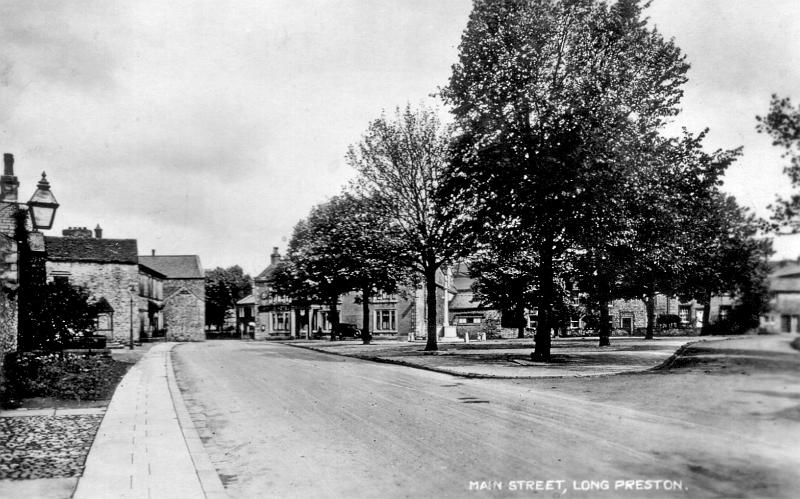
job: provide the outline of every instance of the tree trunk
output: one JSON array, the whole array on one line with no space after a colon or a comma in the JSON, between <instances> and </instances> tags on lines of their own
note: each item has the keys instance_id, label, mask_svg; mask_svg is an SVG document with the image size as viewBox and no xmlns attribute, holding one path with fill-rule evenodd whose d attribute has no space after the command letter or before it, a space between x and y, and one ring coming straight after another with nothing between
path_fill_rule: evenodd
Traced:
<instances>
[{"instance_id":1,"label":"tree trunk","mask_svg":"<svg viewBox=\"0 0 800 499\"><path fill-rule=\"evenodd\" d=\"M703 311L702 320L701 335L709 334L710 316L710 305L711 295L706 293L703 303Z\"/></svg>"},{"instance_id":2,"label":"tree trunk","mask_svg":"<svg viewBox=\"0 0 800 499\"><path fill-rule=\"evenodd\" d=\"M554 291L553 278L553 259L552 240L548 239L543 242L540 254L541 258L538 277L539 283L539 292L537 325L535 335L535 342L534 351L531 356L532 360L537 361L550 362L550 354L551 340L550 336L552 309L552 299Z\"/></svg>"},{"instance_id":3,"label":"tree trunk","mask_svg":"<svg viewBox=\"0 0 800 499\"><path fill-rule=\"evenodd\" d=\"M645 301L647 313L647 326L645 338L646 340L650 340L654 338L655 307L655 296L653 292L649 292L647 296Z\"/></svg>"},{"instance_id":4,"label":"tree trunk","mask_svg":"<svg viewBox=\"0 0 800 499\"><path fill-rule=\"evenodd\" d=\"M610 294L608 282L605 275L599 274L598 278L599 302L600 308L599 347L610 346L611 327L609 309Z\"/></svg>"},{"instance_id":5,"label":"tree trunk","mask_svg":"<svg viewBox=\"0 0 800 499\"><path fill-rule=\"evenodd\" d=\"M426 307L427 329L427 339L425 351L438 351L437 336L437 327L436 323L437 315L436 281L435 283L436 269L434 266L430 266L424 270L424 275L426 290Z\"/></svg>"},{"instance_id":6,"label":"tree trunk","mask_svg":"<svg viewBox=\"0 0 800 499\"><path fill-rule=\"evenodd\" d=\"M525 317L525 305L521 298L516 305L515 313L518 325L518 338L521 339L525 337L526 322Z\"/></svg>"},{"instance_id":7,"label":"tree trunk","mask_svg":"<svg viewBox=\"0 0 800 499\"><path fill-rule=\"evenodd\" d=\"M338 332L339 319L338 302L338 295L337 295L330 298L329 305L329 321L331 324L331 341L334 341Z\"/></svg>"},{"instance_id":8,"label":"tree trunk","mask_svg":"<svg viewBox=\"0 0 800 499\"><path fill-rule=\"evenodd\" d=\"M362 344L370 344L371 339L370 328L370 309L369 304L370 292L370 288L365 286L362 291L362 320L363 326L361 332Z\"/></svg>"}]
</instances>

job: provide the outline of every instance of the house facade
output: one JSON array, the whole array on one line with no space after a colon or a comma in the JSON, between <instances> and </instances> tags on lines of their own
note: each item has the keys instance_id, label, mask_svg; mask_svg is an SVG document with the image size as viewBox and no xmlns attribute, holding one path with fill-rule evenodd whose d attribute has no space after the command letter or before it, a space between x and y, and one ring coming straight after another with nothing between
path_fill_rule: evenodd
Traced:
<instances>
[{"instance_id":1,"label":"house facade","mask_svg":"<svg viewBox=\"0 0 800 499\"><path fill-rule=\"evenodd\" d=\"M252 337L257 340L330 337L331 329L329 306L312 303L299 304L283 296L277 295L269 285L269 277L282 257L275 246L270 256L270 263L254 280L254 289L252 300L245 298L237 306L237 317L242 318L246 307L252 306L254 332ZM396 294L382 294L372 297L369 302L370 330L374 338L392 338L413 340L427 338L425 293L423 289L410 287ZM347 293L340 297L338 305L340 323L355 325L359 329L363 328L363 307L358 298L359 293ZM438 327L443 338L448 331L452 338L456 337L455 328L442 329L449 319L445 297L450 301L453 297L453 291L447 291L447 276L441 273L437 277L437 307Z\"/></svg>"},{"instance_id":2,"label":"house facade","mask_svg":"<svg viewBox=\"0 0 800 499\"><path fill-rule=\"evenodd\" d=\"M163 276L162 292L163 298L163 309L162 313L164 336L169 341L205 341L205 275L198 255L155 255L154 251L150 256L138 256L138 263L147 269Z\"/></svg>"},{"instance_id":3,"label":"house facade","mask_svg":"<svg viewBox=\"0 0 800 499\"><path fill-rule=\"evenodd\" d=\"M93 235L91 230L84 228L69 228L62 231L63 237L43 237L47 254L46 269L48 281L63 280L74 286L81 286L87 289L93 302L102 303L101 313L98 319L98 334L104 334L109 341L126 344L132 340L139 341L141 332L140 314L141 310L139 269L137 243L135 239L102 239L102 230L98 228Z\"/></svg>"},{"instance_id":4,"label":"house facade","mask_svg":"<svg viewBox=\"0 0 800 499\"><path fill-rule=\"evenodd\" d=\"M769 286L771 294L769 311L760 317L760 330L771 333L800 333L800 264L796 261L773 262L771 273L769 277Z\"/></svg>"},{"instance_id":5,"label":"house facade","mask_svg":"<svg viewBox=\"0 0 800 499\"><path fill-rule=\"evenodd\" d=\"M140 336L142 341L150 341L165 338L165 321L163 311L164 305L163 284L166 276L139 263L139 298L138 303Z\"/></svg>"}]
</instances>

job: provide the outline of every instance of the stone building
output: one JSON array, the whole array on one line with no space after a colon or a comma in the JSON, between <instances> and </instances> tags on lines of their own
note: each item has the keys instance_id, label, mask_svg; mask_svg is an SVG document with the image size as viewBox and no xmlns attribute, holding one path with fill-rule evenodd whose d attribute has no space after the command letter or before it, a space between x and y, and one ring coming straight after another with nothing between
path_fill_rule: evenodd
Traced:
<instances>
[{"instance_id":1,"label":"stone building","mask_svg":"<svg viewBox=\"0 0 800 499\"><path fill-rule=\"evenodd\" d=\"M800 332L800 264L796 261L772 262L772 271L769 277L769 285L771 293L770 310L760 317L760 329L765 332L774 333L795 333Z\"/></svg>"},{"instance_id":2,"label":"stone building","mask_svg":"<svg viewBox=\"0 0 800 499\"><path fill-rule=\"evenodd\" d=\"M0 370L2 366L4 355L17 349L17 339L18 321L16 291L18 283L18 247L15 238L16 220L15 215L19 208L18 199L18 189L19 183L14 173L14 159L12 154L4 154L4 169L3 174L0 178Z\"/></svg>"},{"instance_id":3,"label":"stone building","mask_svg":"<svg viewBox=\"0 0 800 499\"><path fill-rule=\"evenodd\" d=\"M269 284L269 279L281 259L278 248L274 247L270 259L270 264L254 278L254 284L253 291L255 306L254 324L255 328L253 338L257 340L297 338L299 328L298 324L299 311L293 311L291 300L285 297L276 294ZM312 320L312 331L319 327L330 328L326 314L318 307L313 313Z\"/></svg>"},{"instance_id":4,"label":"stone building","mask_svg":"<svg viewBox=\"0 0 800 499\"><path fill-rule=\"evenodd\" d=\"M137 243L135 239L102 239L102 230L98 227L95 231L94 238L91 230L82 227L65 229L62 237L45 236L44 241L47 254L46 269L48 280L64 280L73 285L85 287L89 291L92 301L104 303L104 310L98 319L98 333L105 334L108 341L126 344L132 340L139 341L141 328L140 319L140 308L139 269Z\"/></svg>"},{"instance_id":5,"label":"stone building","mask_svg":"<svg viewBox=\"0 0 800 499\"><path fill-rule=\"evenodd\" d=\"M270 257L270 263L254 280L254 291L252 300L242 301L237 310L252 306L255 327L253 338L257 340L322 337L329 337L331 332L330 311L327 305L312 303L299 304L283 296L277 295L269 285L269 278L281 259L278 248L274 247ZM397 294L381 294L370 299L370 331L375 338L425 339L426 335L426 303L424 290L420 288L408 288ZM359 293L347 293L340 297L338 305L340 322L354 325L361 330L363 324L363 309L358 300ZM449 318L445 301L446 276L440 273L437 277L437 313L440 336L451 333L449 337L456 338L455 328L443 329ZM452 293L447 295L452 300Z\"/></svg>"},{"instance_id":6,"label":"stone building","mask_svg":"<svg viewBox=\"0 0 800 499\"><path fill-rule=\"evenodd\" d=\"M138 260L140 264L164 276L163 285L163 319L166 339L170 341L205 341L205 275L198 255L157 255L153 254L148 256L140 256Z\"/></svg>"}]
</instances>

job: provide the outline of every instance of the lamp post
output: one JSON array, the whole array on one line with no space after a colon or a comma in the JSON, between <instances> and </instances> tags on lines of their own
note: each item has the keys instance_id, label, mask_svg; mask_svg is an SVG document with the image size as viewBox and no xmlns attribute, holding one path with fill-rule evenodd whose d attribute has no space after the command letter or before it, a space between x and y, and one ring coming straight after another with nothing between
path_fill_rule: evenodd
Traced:
<instances>
[{"instance_id":1,"label":"lamp post","mask_svg":"<svg viewBox=\"0 0 800 499\"><path fill-rule=\"evenodd\" d=\"M131 351L134 347L134 335L133 331L134 313L133 315L134 307L134 294L138 291L138 287L136 284L132 284L129 286L130 292L130 327L129 348Z\"/></svg>"},{"instance_id":2,"label":"lamp post","mask_svg":"<svg viewBox=\"0 0 800 499\"><path fill-rule=\"evenodd\" d=\"M41 346L33 337L35 325L34 317L38 317L42 312L43 289L36 289L45 285L46 279L44 264L44 238L39 229L47 230L52 227L56 211L59 205L50 189L50 185L44 172L36 190L28 203L17 203L15 238L17 240L19 256L18 266L20 289L19 295L20 333L20 343L23 348L33 347L37 348ZM18 183L13 175L13 155L4 154L5 170L2 180L2 198L11 202L16 202L16 187ZM29 218L33 231L27 231L27 219Z\"/></svg>"}]
</instances>

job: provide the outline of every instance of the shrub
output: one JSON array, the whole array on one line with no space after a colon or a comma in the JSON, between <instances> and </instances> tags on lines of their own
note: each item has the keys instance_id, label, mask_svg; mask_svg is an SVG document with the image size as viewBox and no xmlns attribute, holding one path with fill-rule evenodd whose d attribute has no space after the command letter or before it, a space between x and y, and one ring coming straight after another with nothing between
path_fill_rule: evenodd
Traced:
<instances>
[{"instance_id":1,"label":"shrub","mask_svg":"<svg viewBox=\"0 0 800 499\"><path fill-rule=\"evenodd\" d=\"M116 386L129 367L128 364L117 362L107 356L58 353L24 352L10 355L5 364L6 392L6 401L12 398L43 397L51 397L59 399L88 400L103 400L111 397Z\"/></svg>"}]
</instances>

